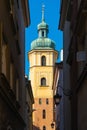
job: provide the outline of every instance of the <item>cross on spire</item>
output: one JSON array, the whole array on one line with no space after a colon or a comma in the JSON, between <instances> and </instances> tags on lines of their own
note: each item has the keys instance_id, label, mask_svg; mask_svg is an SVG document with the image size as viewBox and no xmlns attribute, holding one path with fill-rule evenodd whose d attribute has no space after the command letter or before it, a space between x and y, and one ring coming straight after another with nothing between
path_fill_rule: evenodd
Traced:
<instances>
[{"instance_id":1,"label":"cross on spire","mask_svg":"<svg viewBox=\"0 0 87 130\"><path fill-rule=\"evenodd\" d=\"M43 3L42 8L42 21L44 21L45 20L44 15L44 11L45 5Z\"/></svg>"}]
</instances>

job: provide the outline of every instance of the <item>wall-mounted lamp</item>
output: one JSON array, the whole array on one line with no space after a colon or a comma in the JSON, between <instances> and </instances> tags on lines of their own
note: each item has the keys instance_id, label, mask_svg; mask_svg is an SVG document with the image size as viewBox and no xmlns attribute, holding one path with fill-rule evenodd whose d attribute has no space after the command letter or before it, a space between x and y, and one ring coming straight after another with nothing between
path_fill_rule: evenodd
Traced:
<instances>
[{"instance_id":1,"label":"wall-mounted lamp","mask_svg":"<svg viewBox=\"0 0 87 130\"><path fill-rule=\"evenodd\" d=\"M69 97L69 99L72 95L72 90L68 89L65 89L60 86L57 87L60 87L62 90L64 95ZM58 94L54 95L54 101L57 106L60 102L62 96L57 93Z\"/></svg>"},{"instance_id":2,"label":"wall-mounted lamp","mask_svg":"<svg viewBox=\"0 0 87 130\"><path fill-rule=\"evenodd\" d=\"M62 96L57 93L58 94L54 95L54 101L57 106L60 102Z\"/></svg>"},{"instance_id":3,"label":"wall-mounted lamp","mask_svg":"<svg viewBox=\"0 0 87 130\"><path fill-rule=\"evenodd\" d=\"M51 126L51 128L54 128L54 123L52 121Z\"/></svg>"}]
</instances>

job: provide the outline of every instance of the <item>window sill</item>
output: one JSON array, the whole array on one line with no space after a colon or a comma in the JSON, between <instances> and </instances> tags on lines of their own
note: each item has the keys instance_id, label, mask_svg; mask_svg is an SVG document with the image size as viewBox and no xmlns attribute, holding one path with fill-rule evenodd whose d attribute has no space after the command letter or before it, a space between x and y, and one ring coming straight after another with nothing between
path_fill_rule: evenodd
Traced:
<instances>
[{"instance_id":1,"label":"window sill","mask_svg":"<svg viewBox=\"0 0 87 130\"><path fill-rule=\"evenodd\" d=\"M50 87L47 85L41 85L39 87L43 88L46 87Z\"/></svg>"}]
</instances>

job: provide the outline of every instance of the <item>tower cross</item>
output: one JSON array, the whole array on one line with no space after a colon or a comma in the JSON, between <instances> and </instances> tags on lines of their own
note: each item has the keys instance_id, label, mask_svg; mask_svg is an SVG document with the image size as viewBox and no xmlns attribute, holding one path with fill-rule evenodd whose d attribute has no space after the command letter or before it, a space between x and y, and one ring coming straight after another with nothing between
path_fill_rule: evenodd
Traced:
<instances>
[{"instance_id":1,"label":"tower cross","mask_svg":"<svg viewBox=\"0 0 87 130\"><path fill-rule=\"evenodd\" d=\"M45 20L44 15L44 11L45 5L43 3L42 8L42 21L44 21Z\"/></svg>"}]
</instances>

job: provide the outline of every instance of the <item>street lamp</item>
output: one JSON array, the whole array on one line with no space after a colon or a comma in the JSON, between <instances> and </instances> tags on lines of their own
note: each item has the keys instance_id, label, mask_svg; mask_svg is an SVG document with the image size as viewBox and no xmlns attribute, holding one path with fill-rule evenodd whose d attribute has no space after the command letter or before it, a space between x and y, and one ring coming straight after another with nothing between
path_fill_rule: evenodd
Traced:
<instances>
[{"instance_id":1,"label":"street lamp","mask_svg":"<svg viewBox=\"0 0 87 130\"><path fill-rule=\"evenodd\" d=\"M58 94L54 95L54 101L57 106L60 102L62 96L57 93Z\"/></svg>"},{"instance_id":2,"label":"street lamp","mask_svg":"<svg viewBox=\"0 0 87 130\"><path fill-rule=\"evenodd\" d=\"M72 90L68 89L65 89L60 86L58 87L61 88L63 92L64 95L69 97L69 100L72 95ZM54 101L57 106L60 102L62 96L57 93L58 94L54 95Z\"/></svg>"},{"instance_id":3,"label":"street lamp","mask_svg":"<svg viewBox=\"0 0 87 130\"><path fill-rule=\"evenodd\" d=\"M54 123L52 121L51 126L51 128L54 128Z\"/></svg>"}]
</instances>

